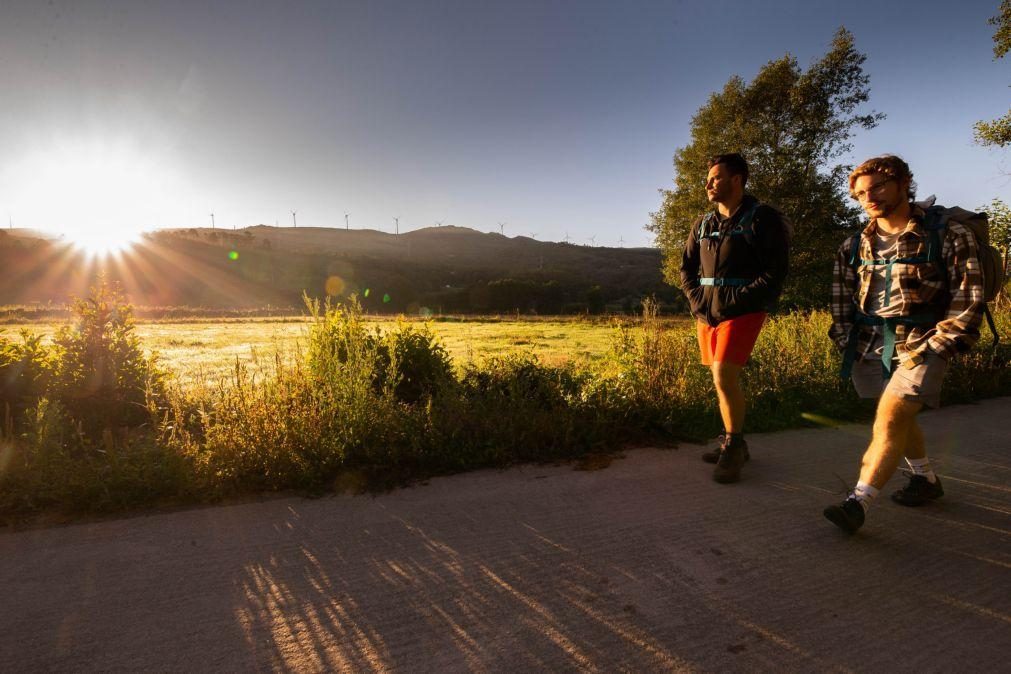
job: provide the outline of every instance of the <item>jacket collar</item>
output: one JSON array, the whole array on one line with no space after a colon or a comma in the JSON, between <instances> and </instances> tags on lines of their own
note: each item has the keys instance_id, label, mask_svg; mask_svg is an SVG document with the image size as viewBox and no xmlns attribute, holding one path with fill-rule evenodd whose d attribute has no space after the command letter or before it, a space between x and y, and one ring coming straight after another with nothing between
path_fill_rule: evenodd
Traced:
<instances>
[{"instance_id":1,"label":"jacket collar","mask_svg":"<svg viewBox=\"0 0 1011 674\"><path fill-rule=\"evenodd\" d=\"M737 219L753 207L759 201L752 195L746 193L743 198L739 206L726 220L722 219L717 208L714 208L711 212L717 222L725 222Z\"/></svg>"}]
</instances>

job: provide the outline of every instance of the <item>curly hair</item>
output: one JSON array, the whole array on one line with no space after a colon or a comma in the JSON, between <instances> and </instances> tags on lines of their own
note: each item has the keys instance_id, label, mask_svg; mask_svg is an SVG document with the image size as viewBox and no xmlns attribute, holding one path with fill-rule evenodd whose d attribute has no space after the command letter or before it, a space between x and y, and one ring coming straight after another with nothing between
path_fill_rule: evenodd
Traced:
<instances>
[{"instance_id":1,"label":"curly hair","mask_svg":"<svg viewBox=\"0 0 1011 674\"><path fill-rule=\"evenodd\" d=\"M915 198L916 186L912 174L907 163L899 157L894 155L882 155L864 161L851 172L848 183L850 196L856 198L854 191L854 184L859 177L874 174L881 174L893 179L900 185L907 180L909 184L908 192L910 202Z\"/></svg>"}]
</instances>

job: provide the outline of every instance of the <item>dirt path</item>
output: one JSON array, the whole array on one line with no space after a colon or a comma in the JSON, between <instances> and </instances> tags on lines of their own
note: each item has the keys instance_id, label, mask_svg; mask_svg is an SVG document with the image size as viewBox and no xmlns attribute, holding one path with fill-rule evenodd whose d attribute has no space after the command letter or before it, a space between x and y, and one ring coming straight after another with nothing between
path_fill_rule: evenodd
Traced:
<instances>
[{"instance_id":1,"label":"dirt path","mask_svg":"<svg viewBox=\"0 0 1011 674\"><path fill-rule=\"evenodd\" d=\"M317 500L290 499L0 535L0 671L568 671L882 671L994 671L1007 668L1011 632L1011 398L943 409L922 418L948 494L942 503L911 511L880 497L861 533L849 539L821 517L821 508L839 498L836 473L852 481L868 430L858 426L749 436L753 456L739 485L713 484L696 448L633 450L603 471L533 466L455 476L378 497L339 496Z\"/></svg>"}]
</instances>

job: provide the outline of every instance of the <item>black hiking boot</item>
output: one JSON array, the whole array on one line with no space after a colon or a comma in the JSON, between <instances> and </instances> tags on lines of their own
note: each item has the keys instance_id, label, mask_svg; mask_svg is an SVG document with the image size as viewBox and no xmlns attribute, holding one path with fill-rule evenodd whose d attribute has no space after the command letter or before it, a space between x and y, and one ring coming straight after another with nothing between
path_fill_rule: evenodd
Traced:
<instances>
[{"instance_id":1,"label":"black hiking boot","mask_svg":"<svg viewBox=\"0 0 1011 674\"><path fill-rule=\"evenodd\" d=\"M718 463L720 456L724 450L725 443L727 442L725 434L724 435L719 436L719 446L712 450L708 450L701 455L702 460L707 463L714 464ZM743 441L744 447L744 462L748 461L750 458L747 443Z\"/></svg>"},{"instance_id":2,"label":"black hiking boot","mask_svg":"<svg viewBox=\"0 0 1011 674\"><path fill-rule=\"evenodd\" d=\"M935 478L937 482L931 483L924 475L910 475L908 484L891 495L892 501L905 506L916 507L941 497L944 493L939 476Z\"/></svg>"},{"instance_id":3,"label":"black hiking boot","mask_svg":"<svg viewBox=\"0 0 1011 674\"><path fill-rule=\"evenodd\" d=\"M736 444L731 444L728 440L722 447L713 474L713 480L722 484L729 484L739 481L741 468L748 459L748 450L746 444L743 440Z\"/></svg>"},{"instance_id":4,"label":"black hiking boot","mask_svg":"<svg viewBox=\"0 0 1011 674\"><path fill-rule=\"evenodd\" d=\"M824 516L830 521L844 531L850 534L854 533L863 525L865 518L865 514L863 506L854 498L847 498L842 504L826 507L823 511Z\"/></svg>"}]
</instances>

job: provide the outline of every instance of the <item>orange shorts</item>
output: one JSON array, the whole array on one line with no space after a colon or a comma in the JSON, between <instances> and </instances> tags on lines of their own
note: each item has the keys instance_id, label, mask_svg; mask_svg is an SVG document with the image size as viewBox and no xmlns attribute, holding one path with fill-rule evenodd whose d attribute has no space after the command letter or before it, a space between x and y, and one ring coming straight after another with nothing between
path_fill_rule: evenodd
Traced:
<instances>
[{"instance_id":1,"label":"orange shorts","mask_svg":"<svg viewBox=\"0 0 1011 674\"><path fill-rule=\"evenodd\" d=\"M712 365L714 361L734 363L740 365L745 365L753 349L767 316L767 312L754 312L721 322L714 328L701 321L697 322L697 332L701 355L701 362L705 365Z\"/></svg>"}]
</instances>

